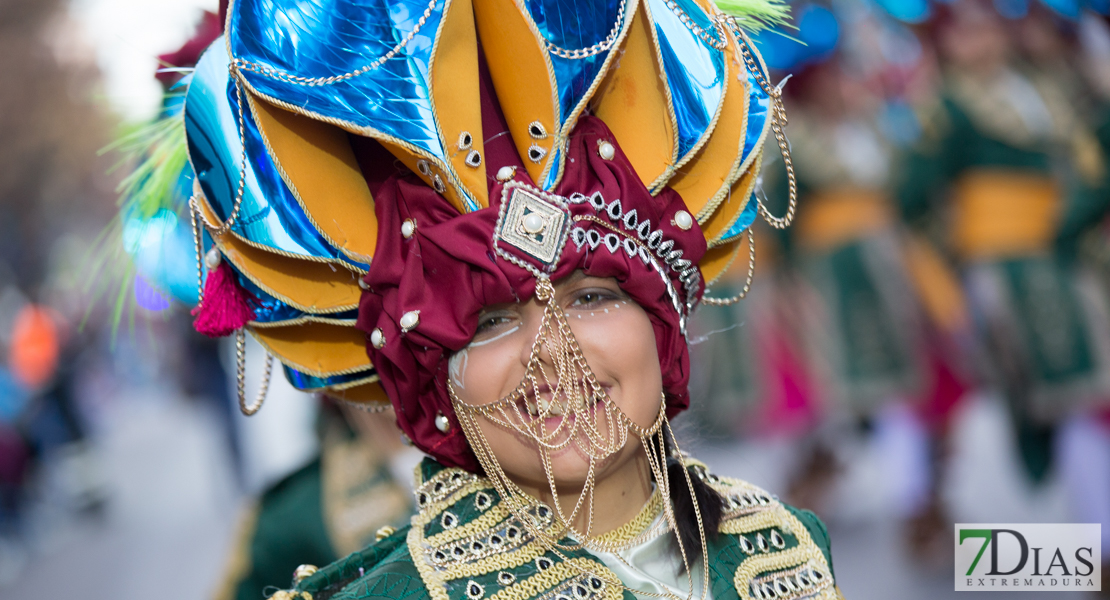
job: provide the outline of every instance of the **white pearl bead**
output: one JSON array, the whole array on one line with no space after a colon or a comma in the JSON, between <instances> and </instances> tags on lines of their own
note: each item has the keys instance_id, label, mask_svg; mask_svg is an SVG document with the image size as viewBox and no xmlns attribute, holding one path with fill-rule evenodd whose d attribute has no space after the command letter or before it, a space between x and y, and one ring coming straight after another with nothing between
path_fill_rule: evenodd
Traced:
<instances>
[{"instance_id":1,"label":"white pearl bead","mask_svg":"<svg viewBox=\"0 0 1110 600\"><path fill-rule=\"evenodd\" d=\"M498 171L496 175L496 179L501 182L506 182L513 179L515 177L516 167L512 166L502 166Z\"/></svg>"},{"instance_id":2,"label":"white pearl bead","mask_svg":"<svg viewBox=\"0 0 1110 600\"><path fill-rule=\"evenodd\" d=\"M380 349L384 347L386 342L384 333L381 328L375 328L372 332L370 336L371 343L375 348Z\"/></svg>"},{"instance_id":3,"label":"white pearl bead","mask_svg":"<svg viewBox=\"0 0 1110 600\"><path fill-rule=\"evenodd\" d=\"M415 233L416 227L416 221L413 219L407 219L402 223L401 230L402 234L405 239L409 239Z\"/></svg>"},{"instance_id":4,"label":"white pearl bead","mask_svg":"<svg viewBox=\"0 0 1110 600\"><path fill-rule=\"evenodd\" d=\"M604 141L599 144L598 152L600 157L606 160L610 160L614 158L615 154L615 148L609 141Z\"/></svg>"},{"instance_id":5,"label":"white pearl bead","mask_svg":"<svg viewBox=\"0 0 1110 600\"><path fill-rule=\"evenodd\" d=\"M677 227L683 230L689 230L693 225L693 218L686 210L680 210L674 214L674 222Z\"/></svg>"},{"instance_id":6,"label":"white pearl bead","mask_svg":"<svg viewBox=\"0 0 1110 600\"><path fill-rule=\"evenodd\" d=\"M220 253L217 248L211 248L206 254L204 259L205 263L209 270L214 270L220 265L222 258Z\"/></svg>"},{"instance_id":7,"label":"white pearl bead","mask_svg":"<svg viewBox=\"0 0 1110 600\"><path fill-rule=\"evenodd\" d=\"M358 284L361 289L365 290L369 290L370 286L362 277L358 278Z\"/></svg>"},{"instance_id":8,"label":"white pearl bead","mask_svg":"<svg viewBox=\"0 0 1110 600\"><path fill-rule=\"evenodd\" d=\"M447 417L441 413L435 417L435 425L437 429L443 433L447 433L450 428L450 423Z\"/></svg>"},{"instance_id":9,"label":"white pearl bead","mask_svg":"<svg viewBox=\"0 0 1110 600\"><path fill-rule=\"evenodd\" d=\"M402 315L399 323L403 331L407 332L415 328L419 323L419 311L410 311Z\"/></svg>"},{"instance_id":10,"label":"white pearl bead","mask_svg":"<svg viewBox=\"0 0 1110 600\"><path fill-rule=\"evenodd\" d=\"M544 220L538 213L532 213L523 218L523 227L526 232L530 234L536 234L541 232L544 228Z\"/></svg>"}]
</instances>

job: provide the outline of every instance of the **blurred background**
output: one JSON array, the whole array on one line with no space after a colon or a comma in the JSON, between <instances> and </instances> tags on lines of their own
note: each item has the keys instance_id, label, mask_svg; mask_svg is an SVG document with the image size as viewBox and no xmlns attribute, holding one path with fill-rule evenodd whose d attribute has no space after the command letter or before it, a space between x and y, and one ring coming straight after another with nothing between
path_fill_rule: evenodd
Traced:
<instances>
[{"instance_id":1,"label":"blurred background","mask_svg":"<svg viewBox=\"0 0 1110 600\"><path fill-rule=\"evenodd\" d=\"M1110 552L1110 83L1110 2L1103 0L823 0L793 2L793 26L763 32L755 39L775 80L783 82L798 189L796 223L784 232L761 223L754 229L755 280L747 299L729 308L702 310L694 327L693 411L675 423L695 453L721 474L743 477L821 516L830 528L836 574L846 598L935 598L952 596L954 522L1099 522ZM368 542L380 525L405 521L410 468L419 459L384 419L302 394L276 376L264 410L248 419L235 406L235 347L193 333L189 311L199 293L188 209L189 174L161 184L181 198L175 210L121 211L116 200L136 184L125 177L150 157L134 151L159 119L178 111L191 66L222 27L218 0L0 0L0 519L0 598L261 598L287 584L298 563L324 564ZM770 140L758 192L777 215L788 209L786 176ZM746 288L748 253L743 250L727 278L709 292L722 298ZM261 378L262 351L248 344L246 389L255 390Z\"/></svg>"}]
</instances>

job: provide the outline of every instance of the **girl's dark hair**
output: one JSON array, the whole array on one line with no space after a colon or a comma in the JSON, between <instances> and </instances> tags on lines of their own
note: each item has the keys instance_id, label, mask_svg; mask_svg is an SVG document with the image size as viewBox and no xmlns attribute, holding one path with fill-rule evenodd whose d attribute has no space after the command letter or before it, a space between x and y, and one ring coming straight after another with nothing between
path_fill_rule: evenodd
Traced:
<instances>
[{"instance_id":1,"label":"girl's dark hair","mask_svg":"<svg viewBox=\"0 0 1110 600\"><path fill-rule=\"evenodd\" d=\"M703 478L704 472L700 466L684 467L680 458L674 456L674 445L670 428L666 427L661 433L664 440L665 461L670 495L677 526L677 536L686 552L691 569L701 554L702 550L694 504L695 498L699 509L707 541L716 539L723 513L724 501L720 494ZM676 541L673 550L681 560L681 552ZM693 491L693 499L691 495L691 483ZM657 443L653 447L658 448Z\"/></svg>"}]
</instances>

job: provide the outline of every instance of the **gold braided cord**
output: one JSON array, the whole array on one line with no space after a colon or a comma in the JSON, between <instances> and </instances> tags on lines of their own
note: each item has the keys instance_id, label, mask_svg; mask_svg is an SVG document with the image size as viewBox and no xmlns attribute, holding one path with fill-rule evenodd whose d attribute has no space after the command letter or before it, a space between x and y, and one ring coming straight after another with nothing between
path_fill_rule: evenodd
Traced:
<instances>
[{"instance_id":1,"label":"gold braided cord","mask_svg":"<svg viewBox=\"0 0 1110 600\"><path fill-rule=\"evenodd\" d=\"M189 201L191 224L195 247L196 255L196 264L198 287L198 306L202 306L204 298L203 261L204 254L203 245L203 236L198 224L197 212L194 208L197 201L196 195L193 195Z\"/></svg>"},{"instance_id":2,"label":"gold braided cord","mask_svg":"<svg viewBox=\"0 0 1110 600\"><path fill-rule=\"evenodd\" d=\"M232 69L232 77L235 83L237 106L237 120L239 140L242 148L240 155L241 168L236 193L231 211L224 223L220 224L211 223L200 208L198 198L194 195L190 200L190 208L194 214L194 218L198 218L215 238L229 232L237 220L245 192L246 181L247 155L245 140L245 119L243 107L243 96L242 85Z\"/></svg>"}]
</instances>

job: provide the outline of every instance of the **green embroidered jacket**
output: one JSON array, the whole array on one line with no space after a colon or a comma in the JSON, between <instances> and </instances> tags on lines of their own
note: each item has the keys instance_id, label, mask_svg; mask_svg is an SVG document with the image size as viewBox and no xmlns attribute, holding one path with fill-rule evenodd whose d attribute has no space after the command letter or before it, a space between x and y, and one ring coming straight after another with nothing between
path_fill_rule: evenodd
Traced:
<instances>
[{"instance_id":1,"label":"green embroidered jacket","mask_svg":"<svg viewBox=\"0 0 1110 600\"><path fill-rule=\"evenodd\" d=\"M273 600L632 600L633 594L614 584L618 577L585 549L549 551L532 538L526 527L499 502L499 497L488 480L460 469L446 468L427 458L417 471L416 496L420 509L410 525L390 533L383 529L381 540L297 581L293 589L275 593ZM783 505L762 489L742 481L709 475L709 480L727 502L718 537L708 541L712 600L785 600L807 598L835 600L841 598L834 579L826 529L813 513ZM553 527L556 518L551 509L540 504L528 514L538 525Z\"/></svg>"}]
</instances>

